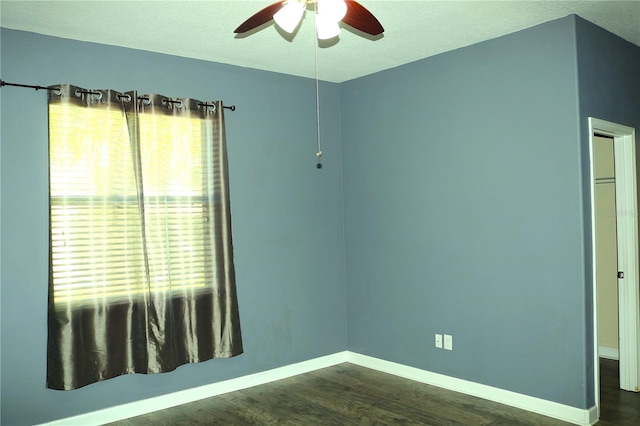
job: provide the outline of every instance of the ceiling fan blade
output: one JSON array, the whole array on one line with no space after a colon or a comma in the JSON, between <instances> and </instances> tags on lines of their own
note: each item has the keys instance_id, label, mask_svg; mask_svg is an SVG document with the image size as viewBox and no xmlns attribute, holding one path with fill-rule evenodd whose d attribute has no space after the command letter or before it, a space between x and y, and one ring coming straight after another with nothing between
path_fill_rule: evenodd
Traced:
<instances>
[{"instance_id":1,"label":"ceiling fan blade","mask_svg":"<svg viewBox=\"0 0 640 426\"><path fill-rule=\"evenodd\" d=\"M237 28L235 29L234 33L243 33L249 31L266 23L273 19L273 15L283 6L283 1L279 1L264 8L249 18L244 22Z\"/></svg>"},{"instance_id":2,"label":"ceiling fan blade","mask_svg":"<svg viewBox=\"0 0 640 426\"><path fill-rule=\"evenodd\" d=\"M384 29L375 16L363 6L354 0L345 0L347 7L347 12L345 16L342 20L342 22L352 27L368 34L376 36L383 33Z\"/></svg>"}]
</instances>

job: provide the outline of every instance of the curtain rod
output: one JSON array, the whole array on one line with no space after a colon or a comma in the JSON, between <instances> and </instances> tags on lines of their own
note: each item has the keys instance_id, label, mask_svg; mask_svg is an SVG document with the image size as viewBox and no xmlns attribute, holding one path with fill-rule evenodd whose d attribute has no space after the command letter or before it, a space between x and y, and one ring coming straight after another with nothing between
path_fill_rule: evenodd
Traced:
<instances>
[{"instance_id":1,"label":"curtain rod","mask_svg":"<svg viewBox=\"0 0 640 426\"><path fill-rule=\"evenodd\" d=\"M37 85L32 85L13 83L9 83L5 81L0 79L0 88L6 86L10 86L26 88L31 88L36 90L58 90L57 88L53 87L48 87ZM236 109L235 105L227 106L223 105L223 109L228 109L232 111L235 111Z\"/></svg>"}]
</instances>

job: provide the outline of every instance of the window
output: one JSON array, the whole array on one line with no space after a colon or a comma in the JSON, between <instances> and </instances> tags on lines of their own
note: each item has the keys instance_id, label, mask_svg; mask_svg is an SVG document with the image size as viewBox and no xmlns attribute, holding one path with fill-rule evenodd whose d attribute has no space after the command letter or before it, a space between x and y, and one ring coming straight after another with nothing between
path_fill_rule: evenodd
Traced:
<instances>
[{"instance_id":1,"label":"window","mask_svg":"<svg viewBox=\"0 0 640 426\"><path fill-rule=\"evenodd\" d=\"M235 284L224 117L221 102L205 103L192 99L172 99L157 95L138 96L135 92L122 93L110 90L87 90L68 84L49 92L50 245L47 364L47 388L69 390L124 374L169 372L184 364L235 356L243 352Z\"/></svg>"},{"instance_id":2,"label":"window","mask_svg":"<svg viewBox=\"0 0 640 426\"><path fill-rule=\"evenodd\" d=\"M126 114L120 109L82 107L70 103L50 104L50 166L51 234L53 297L56 304L81 303L100 297L115 300L120 297L133 297L150 292L168 292L187 289L197 291L213 281L215 273L211 226L211 214L213 195L212 155L210 146L203 142L202 134L210 124L197 118L159 114L138 114L136 128L139 133L139 149L130 140Z\"/></svg>"}]
</instances>

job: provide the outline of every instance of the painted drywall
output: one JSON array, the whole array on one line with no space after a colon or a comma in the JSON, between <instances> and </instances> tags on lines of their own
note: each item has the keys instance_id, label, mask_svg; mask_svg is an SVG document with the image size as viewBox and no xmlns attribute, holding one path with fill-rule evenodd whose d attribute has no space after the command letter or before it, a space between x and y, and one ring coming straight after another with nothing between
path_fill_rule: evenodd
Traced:
<instances>
[{"instance_id":1,"label":"painted drywall","mask_svg":"<svg viewBox=\"0 0 640 426\"><path fill-rule=\"evenodd\" d=\"M583 170L583 197L585 245L585 293L587 302L585 311L590 352L588 357L593 360L593 305L592 300L593 284L591 250L591 209L589 191L590 185L588 147L589 143L588 116L636 128L636 163L640 165L640 149L638 149L640 126L640 80L637 75L640 68L640 48L601 28L577 16L576 21L576 40L578 60L580 101L579 103L581 158ZM589 362L587 372L589 378L594 376L593 362ZM593 379L587 382L593 388ZM639 212L634 212L637 218Z\"/></svg>"},{"instance_id":2,"label":"painted drywall","mask_svg":"<svg viewBox=\"0 0 640 426\"><path fill-rule=\"evenodd\" d=\"M2 261L1 268L2 370L2 424L15 425L39 423L261 371L341 351L346 347L345 276L342 224L341 159L339 124L339 86L327 83L321 85L323 152L323 169L316 169L315 84L312 80L170 56L44 36L31 33L1 29L1 78L8 82L47 85L66 82L88 88L109 88L208 100L221 99L238 107L235 112L226 111L236 273L245 353L235 358L183 366L170 373L155 375L128 375L69 392L45 390L48 246L47 113L45 92L3 86L0 92L1 118Z\"/></svg>"},{"instance_id":3,"label":"painted drywall","mask_svg":"<svg viewBox=\"0 0 640 426\"><path fill-rule=\"evenodd\" d=\"M633 44L579 17L576 17L576 28L579 74L580 105L581 127L584 131L582 142L588 141L588 125L585 120L589 116L633 127L638 131L640 127L640 81L637 70L640 66L640 47Z\"/></svg>"},{"instance_id":4,"label":"painted drywall","mask_svg":"<svg viewBox=\"0 0 640 426\"><path fill-rule=\"evenodd\" d=\"M341 92L347 279L348 350L375 357L580 408L590 407L587 395L584 243L575 35L573 15L509 35L344 83ZM453 351L434 348L434 333L453 335Z\"/></svg>"}]
</instances>

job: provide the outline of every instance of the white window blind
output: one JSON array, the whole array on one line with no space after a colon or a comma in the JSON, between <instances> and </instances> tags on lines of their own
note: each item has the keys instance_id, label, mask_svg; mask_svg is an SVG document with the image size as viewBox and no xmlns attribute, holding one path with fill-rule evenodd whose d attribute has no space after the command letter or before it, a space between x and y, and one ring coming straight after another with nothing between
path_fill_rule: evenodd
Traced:
<instances>
[{"instance_id":1,"label":"white window blind","mask_svg":"<svg viewBox=\"0 0 640 426\"><path fill-rule=\"evenodd\" d=\"M55 303L82 303L97 299L110 300L143 296L156 292L195 291L210 285L215 276L211 215L213 199L213 180L210 149L201 136L208 123L197 118L159 114L140 114L136 117L138 138L131 138L126 115L119 109L81 107L68 104L50 104L50 198L53 295Z\"/></svg>"}]
</instances>

